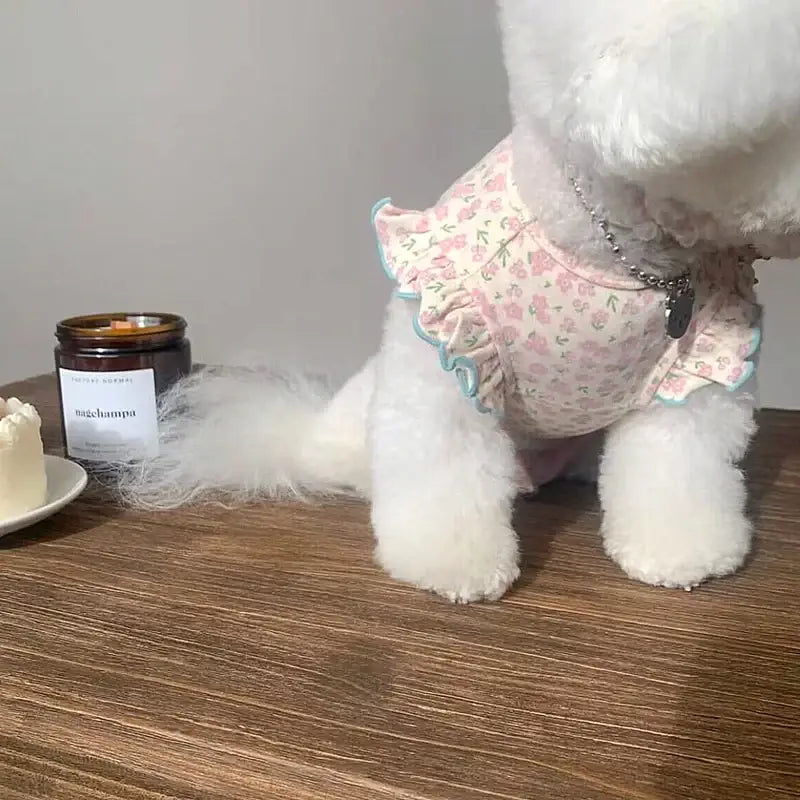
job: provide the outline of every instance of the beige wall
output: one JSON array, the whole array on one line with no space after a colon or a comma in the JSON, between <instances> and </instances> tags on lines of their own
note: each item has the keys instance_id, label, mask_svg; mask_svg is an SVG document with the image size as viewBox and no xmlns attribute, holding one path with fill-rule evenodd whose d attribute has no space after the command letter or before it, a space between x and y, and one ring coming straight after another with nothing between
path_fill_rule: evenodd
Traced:
<instances>
[{"instance_id":1,"label":"beige wall","mask_svg":"<svg viewBox=\"0 0 800 800\"><path fill-rule=\"evenodd\" d=\"M98 310L139 308L176 311L188 316L196 357L207 362L238 358L243 351L259 351L266 360L347 374L374 348L379 334L381 309L390 289L378 268L368 218L372 202L388 193L403 204L426 204L508 130L507 102L492 3L487 0L143 0L0 0L0 383L52 368L53 325L62 316ZM777 265L763 279L769 319L762 375L765 404L800 407L800 356L776 343L797 340L800 269Z\"/></svg>"}]
</instances>

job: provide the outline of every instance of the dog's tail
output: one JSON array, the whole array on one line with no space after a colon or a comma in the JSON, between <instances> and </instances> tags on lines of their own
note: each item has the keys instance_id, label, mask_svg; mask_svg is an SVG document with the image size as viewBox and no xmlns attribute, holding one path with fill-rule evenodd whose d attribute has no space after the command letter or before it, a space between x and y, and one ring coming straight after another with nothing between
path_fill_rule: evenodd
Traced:
<instances>
[{"instance_id":1,"label":"dog's tail","mask_svg":"<svg viewBox=\"0 0 800 800\"><path fill-rule=\"evenodd\" d=\"M334 396L324 383L308 377L248 369L206 368L178 382L161 397L159 405L159 455L134 465L119 469L115 478L122 501L129 506L156 509L167 509L210 500L232 505L255 499L345 494L366 496L370 490L366 450L366 410L372 383L372 362Z\"/></svg>"}]
</instances>

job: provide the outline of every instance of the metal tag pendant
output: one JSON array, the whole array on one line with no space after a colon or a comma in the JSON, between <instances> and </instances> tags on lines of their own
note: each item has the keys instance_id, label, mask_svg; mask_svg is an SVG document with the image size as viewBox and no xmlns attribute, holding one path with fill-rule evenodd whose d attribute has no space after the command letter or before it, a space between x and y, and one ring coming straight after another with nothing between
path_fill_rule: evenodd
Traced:
<instances>
[{"instance_id":1,"label":"metal tag pendant","mask_svg":"<svg viewBox=\"0 0 800 800\"><path fill-rule=\"evenodd\" d=\"M667 299L666 316L666 330L669 337L680 340L687 331L691 323L694 308L695 292L691 287L678 290L673 290Z\"/></svg>"}]
</instances>

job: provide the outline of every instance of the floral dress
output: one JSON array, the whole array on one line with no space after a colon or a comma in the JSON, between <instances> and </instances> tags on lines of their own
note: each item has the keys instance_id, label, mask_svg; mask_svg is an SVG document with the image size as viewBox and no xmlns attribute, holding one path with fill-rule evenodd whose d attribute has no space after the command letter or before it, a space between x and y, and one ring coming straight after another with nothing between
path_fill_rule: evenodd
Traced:
<instances>
[{"instance_id":1,"label":"floral dress","mask_svg":"<svg viewBox=\"0 0 800 800\"><path fill-rule=\"evenodd\" d=\"M603 429L630 411L654 403L681 404L696 389L716 383L732 390L742 387L755 371L752 358L760 346L760 309L755 300L753 269L739 266L735 253L724 253L707 258L693 274L695 313L687 333L678 341L667 337L665 327L666 292L646 286L631 275L616 274L581 262L553 245L534 221L520 197L512 177L510 139L504 140L454 184L433 207L420 211L396 208L388 198L377 203L372 214L381 261L387 274L396 282L398 296L420 303L414 322L416 333L436 348L442 367L454 373L462 389L480 411L512 416L515 424L542 438L572 437Z\"/></svg>"}]
</instances>

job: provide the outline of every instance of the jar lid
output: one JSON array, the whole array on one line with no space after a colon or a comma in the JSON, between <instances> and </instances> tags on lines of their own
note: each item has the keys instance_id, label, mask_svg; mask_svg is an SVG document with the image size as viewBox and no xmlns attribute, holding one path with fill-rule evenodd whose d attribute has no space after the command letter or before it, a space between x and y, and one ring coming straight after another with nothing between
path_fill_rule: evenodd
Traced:
<instances>
[{"instance_id":1,"label":"jar lid","mask_svg":"<svg viewBox=\"0 0 800 800\"><path fill-rule=\"evenodd\" d=\"M58 337L66 336L71 338L114 339L160 335L167 333L182 333L186 327L186 320L177 314L150 312L117 312L113 313L77 316L65 319L57 323L56 333Z\"/></svg>"}]
</instances>

